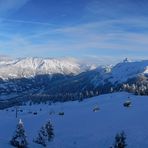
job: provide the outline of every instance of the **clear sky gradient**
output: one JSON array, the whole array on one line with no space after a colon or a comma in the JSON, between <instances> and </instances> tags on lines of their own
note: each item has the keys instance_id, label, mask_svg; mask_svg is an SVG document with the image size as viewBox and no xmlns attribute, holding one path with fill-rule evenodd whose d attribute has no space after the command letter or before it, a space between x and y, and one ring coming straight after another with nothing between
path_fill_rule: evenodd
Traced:
<instances>
[{"instance_id":1,"label":"clear sky gradient","mask_svg":"<svg viewBox=\"0 0 148 148\"><path fill-rule=\"evenodd\" d=\"M115 60L126 57L135 58L147 58L148 52L148 0L0 0L0 54L18 57L34 56L41 57L63 57L63 56L94 59L98 59L98 58L107 60L109 58Z\"/></svg>"}]
</instances>

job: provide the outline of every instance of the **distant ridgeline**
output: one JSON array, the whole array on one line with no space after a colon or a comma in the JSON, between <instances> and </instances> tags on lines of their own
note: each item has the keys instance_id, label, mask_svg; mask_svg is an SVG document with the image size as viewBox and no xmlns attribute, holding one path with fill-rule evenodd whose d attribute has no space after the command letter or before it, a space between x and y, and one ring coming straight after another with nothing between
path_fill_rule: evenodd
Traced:
<instances>
[{"instance_id":1,"label":"distant ridgeline","mask_svg":"<svg viewBox=\"0 0 148 148\"><path fill-rule=\"evenodd\" d=\"M20 105L28 101L32 103L39 103L43 102L46 103L70 101L78 100L81 101L86 98L88 98L102 94L115 92L120 91L126 91L134 93L138 95L148 95L148 61L143 61L131 62L126 59L121 63L114 66L101 66L94 69L90 69L86 68L81 71L80 69L78 73L71 73L65 74L67 73L43 74L36 74L30 77L25 77L27 76L22 77L23 69L20 77L15 78L11 77L6 79L1 77L0 82L0 109L10 107L16 105ZM2 74L3 69L1 65L0 69ZM61 70L64 71L64 69Z\"/></svg>"}]
</instances>

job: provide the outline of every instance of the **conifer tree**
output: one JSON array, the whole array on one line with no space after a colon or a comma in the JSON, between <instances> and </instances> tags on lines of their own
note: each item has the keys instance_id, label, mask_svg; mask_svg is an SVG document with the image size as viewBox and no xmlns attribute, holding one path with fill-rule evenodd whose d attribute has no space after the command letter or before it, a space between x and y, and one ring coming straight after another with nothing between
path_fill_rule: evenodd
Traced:
<instances>
[{"instance_id":1,"label":"conifer tree","mask_svg":"<svg viewBox=\"0 0 148 148\"><path fill-rule=\"evenodd\" d=\"M49 141L51 141L53 139L54 135L53 131L53 127L50 121L48 121L45 126L46 132L47 132L48 140Z\"/></svg>"},{"instance_id":2,"label":"conifer tree","mask_svg":"<svg viewBox=\"0 0 148 148\"><path fill-rule=\"evenodd\" d=\"M43 145L45 148L47 146L48 136L47 132L45 128L45 126L42 126L40 130L36 139L32 141L36 142L35 143Z\"/></svg>"},{"instance_id":3,"label":"conifer tree","mask_svg":"<svg viewBox=\"0 0 148 148\"><path fill-rule=\"evenodd\" d=\"M118 133L115 138L114 148L125 148L127 146L126 141L126 137L124 132L120 132L122 133Z\"/></svg>"},{"instance_id":4,"label":"conifer tree","mask_svg":"<svg viewBox=\"0 0 148 148\"><path fill-rule=\"evenodd\" d=\"M10 141L11 145L12 145L18 148L27 148L27 144L28 145L26 137L25 132L24 126L22 121L21 118L17 126L15 133Z\"/></svg>"}]
</instances>

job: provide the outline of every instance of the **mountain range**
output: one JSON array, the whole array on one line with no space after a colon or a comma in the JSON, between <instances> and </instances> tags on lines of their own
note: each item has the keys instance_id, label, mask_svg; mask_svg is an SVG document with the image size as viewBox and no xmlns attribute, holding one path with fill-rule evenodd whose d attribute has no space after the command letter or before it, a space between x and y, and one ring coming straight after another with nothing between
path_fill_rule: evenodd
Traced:
<instances>
[{"instance_id":1,"label":"mountain range","mask_svg":"<svg viewBox=\"0 0 148 148\"><path fill-rule=\"evenodd\" d=\"M34 100L44 100L65 101L85 98L101 94L108 93L116 91L127 91L139 94L148 94L147 86L148 82L148 60L138 61L130 61L126 59L119 63L115 65L107 66L98 66L85 64L78 61L72 58L50 59L52 58L21 58L17 59L1 58L0 61L0 100L3 101L17 100L18 101L31 99Z\"/></svg>"}]
</instances>

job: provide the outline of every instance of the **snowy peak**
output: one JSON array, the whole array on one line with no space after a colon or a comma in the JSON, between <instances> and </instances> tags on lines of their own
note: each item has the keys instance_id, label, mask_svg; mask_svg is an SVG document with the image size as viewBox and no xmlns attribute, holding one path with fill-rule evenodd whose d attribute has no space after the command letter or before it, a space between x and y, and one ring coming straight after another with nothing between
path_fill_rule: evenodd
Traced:
<instances>
[{"instance_id":1,"label":"snowy peak","mask_svg":"<svg viewBox=\"0 0 148 148\"><path fill-rule=\"evenodd\" d=\"M133 62L127 58L126 57L123 61L123 63L124 63Z\"/></svg>"},{"instance_id":2,"label":"snowy peak","mask_svg":"<svg viewBox=\"0 0 148 148\"><path fill-rule=\"evenodd\" d=\"M54 59L48 58L44 59L42 58L24 58L20 59L6 60L1 59L0 62L0 77L4 79L11 78L30 77L41 74L47 74L51 75L54 74L60 74L67 75L71 74L75 75L90 69L92 67L85 65L84 67L84 65L79 63L75 60L70 58Z\"/></svg>"},{"instance_id":3,"label":"snowy peak","mask_svg":"<svg viewBox=\"0 0 148 148\"><path fill-rule=\"evenodd\" d=\"M110 82L111 81L113 83L117 82L116 81L120 82L124 82L131 78L141 75L146 74L148 73L148 60L143 61L139 61L131 62L130 60L130 62L126 60L126 61L124 60L123 62L116 65L112 68L110 76L111 76Z\"/></svg>"}]
</instances>

